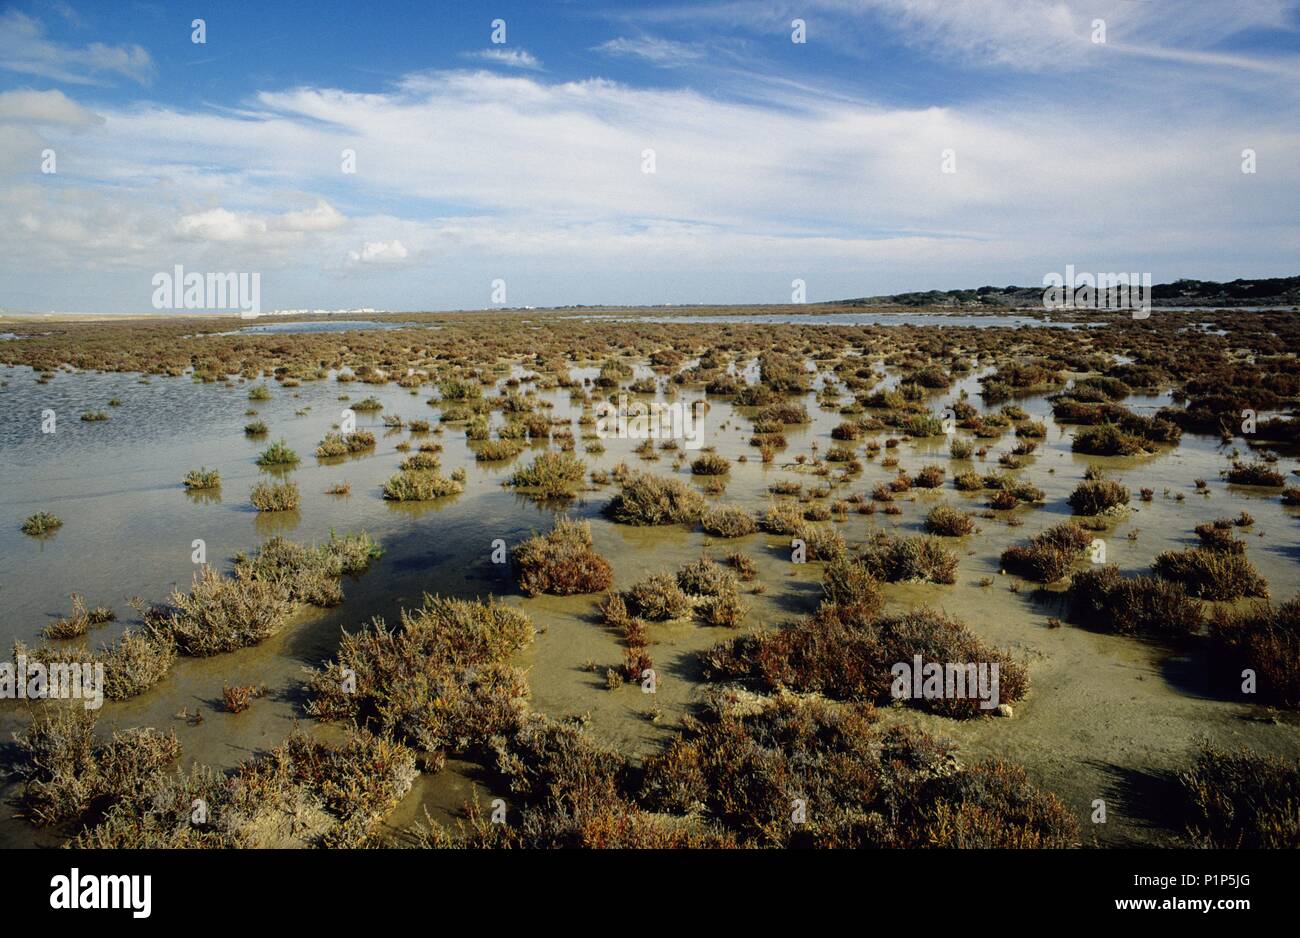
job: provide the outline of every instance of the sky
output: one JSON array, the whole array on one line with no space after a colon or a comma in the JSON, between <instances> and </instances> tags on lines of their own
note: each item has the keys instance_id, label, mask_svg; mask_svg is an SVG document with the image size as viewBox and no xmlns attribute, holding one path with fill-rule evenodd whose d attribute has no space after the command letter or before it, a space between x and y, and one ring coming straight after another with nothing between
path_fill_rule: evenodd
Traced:
<instances>
[{"instance_id":1,"label":"sky","mask_svg":"<svg viewBox=\"0 0 1300 938\"><path fill-rule=\"evenodd\" d=\"M1300 0L682 0L678 2L194 2L35 1L0 4L0 308L18 312L153 313L156 273L173 271L258 273L262 308L472 309L528 306L791 302L797 280L809 302L914 290L1038 283L1063 270L1150 272L1154 281L1300 275Z\"/></svg>"}]
</instances>

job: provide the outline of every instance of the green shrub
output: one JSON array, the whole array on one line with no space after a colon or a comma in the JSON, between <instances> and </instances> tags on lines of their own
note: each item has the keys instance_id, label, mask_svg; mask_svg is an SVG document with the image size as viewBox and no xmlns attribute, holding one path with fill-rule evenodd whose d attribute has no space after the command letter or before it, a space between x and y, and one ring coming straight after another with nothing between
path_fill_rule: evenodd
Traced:
<instances>
[{"instance_id":1,"label":"green shrub","mask_svg":"<svg viewBox=\"0 0 1300 938\"><path fill-rule=\"evenodd\" d=\"M216 470L208 470L204 467L196 470L190 470L184 478L183 482L186 490L208 490L220 488L220 473Z\"/></svg>"},{"instance_id":2,"label":"green shrub","mask_svg":"<svg viewBox=\"0 0 1300 938\"><path fill-rule=\"evenodd\" d=\"M515 470L506 484L543 498L572 498L584 485L586 465L580 458L569 452L548 452L538 454L529 466Z\"/></svg>"},{"instance_id":3,"label":"green shrub","mask_svg":"<svg viewBox=\"0 0 1300 938\"><path fill-rule=\"evenodd\" d=\"M58 517L48 512L39 512L26 518L21 527L22 533L33 536L40 536L51 532L61 527L63 523Z\"/></svg>"},{"instance_id":4,"label":"green shrub","mask_svg":"<svg viewBox=\"0 0 1300 938\"><path fill-rule=\"evenodd\" d=\"M301 499L297 484L290 482L274 484L263 482L258 484L252 489L250 497L252 505L260 512L294 511L300 507Z\"/></svg>"},{"instance_id":5,"label":"green shrub","mask_svg":"<svg viewBox=\"0 0 1300 938\"><path fill-rule=\"evenodd\" d=\"M270 446L259 455L256 461L260 467L283 467L294 466L300 461L298 456L287 444L285 440L281 439Z\"/></svg>"},{"instance_id":6,"label":"green shrub","mask_svg":"<svg viewBox=\"0 0 1300 938\"><path fill-rule=\"evenodd\" d=\"M476 461L499 461L513 458L521 453L524 447L524 442L520 439L483 440L474 450Z\"/></svg>"},{"instance_id":7,"label":"green shrub","mask_svg":"<svg viewBox=\"0 0 1300 938\"><path fill-rule=\"evenodd\" d=\"M359 453L375 447L376 441L373 433L369 431L356 431L345 434L332 432L327 434L315 451L315 455L320 458L330 458Z\"/></svg>"},{"instance_id":8,"label":"green shrub","mask_svg":"<svg viewBox=\"0 0 1300 938\"><path fill-rule=\"evenodd\" d=\"M399 471L384 482L382 491L383 499L395 501L426 501L458 494L463 491L463 484L453 478L444 477L436 471L426 470Z\"/></svg>"}]
</instances>

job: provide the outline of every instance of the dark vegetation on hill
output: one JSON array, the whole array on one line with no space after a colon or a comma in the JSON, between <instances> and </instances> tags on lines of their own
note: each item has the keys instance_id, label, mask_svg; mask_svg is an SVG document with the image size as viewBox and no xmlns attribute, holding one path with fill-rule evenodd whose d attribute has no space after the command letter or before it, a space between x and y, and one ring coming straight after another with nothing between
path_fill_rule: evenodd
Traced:
<instances>
[{"instance_id":1,"label":"dark vegetation on hill","mask_svg":"<svg viewBox=\"0 0 1300 938\"><path fill-rule=\"evenodd\" d=\"M1197 306L1229 308L1239 306L1300 306L1300 276L1276 278L1239 279L1224 283L1189 279L1181 279L1170 283L1152 284L1152 306ZM837 301L837 305L860 306L970 307L1011 308L1041 306L1044 287L1008 285L1004 287L986 286L972 289L934 290L857 298Z\"/></svg>"}]
</instances>

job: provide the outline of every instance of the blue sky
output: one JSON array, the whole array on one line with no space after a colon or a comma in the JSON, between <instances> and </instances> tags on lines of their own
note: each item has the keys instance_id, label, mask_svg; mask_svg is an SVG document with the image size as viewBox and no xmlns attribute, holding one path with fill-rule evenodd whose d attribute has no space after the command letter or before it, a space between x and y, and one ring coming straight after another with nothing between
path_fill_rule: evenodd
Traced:
<instances>
[{"instance_id":1,"label":"blue sky","mask_svg":"<svg viewBox=\"0 0 1300 938\"><path fill-rule=\"evenodd\" d=\"M264 307L431 309L489 307L493 281L505 280L508 305L788 302L797 277L812 301L915 289L1035 282L1063 269L1149 271L1156 280L1300 274L1300 10L1295 0L833 0L705 0L677 3L88 3L36 0L0 7L0 309L148 313L154 272L172 270L260 272ZM205 19L206 43L192 42L192 18ZM505 21L505 43L492 43L493 20ZM805 22L806 42L792 42L793 20ZM1254 152L1255 172L1242 173L1245 150ZM344 150L355 151L355 172L344 172Z\"/></svg>"}]
</instances>

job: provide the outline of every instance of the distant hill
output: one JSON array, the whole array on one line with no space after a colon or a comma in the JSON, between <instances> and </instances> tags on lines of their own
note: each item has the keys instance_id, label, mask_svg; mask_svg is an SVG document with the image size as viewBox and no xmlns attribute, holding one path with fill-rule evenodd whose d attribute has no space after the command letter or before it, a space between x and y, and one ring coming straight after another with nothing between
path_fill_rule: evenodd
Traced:
<instances>
[{"instance_id":1,"label":"distant hill","mask_svg":"<svg viewBox=\"0 0 1300 938\"><path fill-rule=\"evenodd\" d=\"M1152 306L1238 307L1243 306L1300 306L1300 276L1282 278L1240 279L1225 283L1184 279L1165 284L1155 284L1152 288ZM973 308L1041 307L1044 287L1022 287L1013 285L1004 287L985 286L974 289L940 291L936 290L857 298L837 301L835 305L864 306L899 306Z\"/></svg>"}]
</instances>

